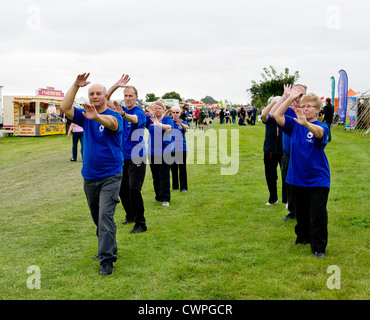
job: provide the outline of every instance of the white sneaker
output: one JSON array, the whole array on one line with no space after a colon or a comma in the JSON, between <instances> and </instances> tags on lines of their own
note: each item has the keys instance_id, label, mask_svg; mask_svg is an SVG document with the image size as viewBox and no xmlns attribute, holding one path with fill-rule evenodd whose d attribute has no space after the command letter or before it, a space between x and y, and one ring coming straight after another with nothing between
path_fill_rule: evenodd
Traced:
<instances>
[{"instance_id":1,"label":"white sneaker","mask_svg":"<svg viewBox=\"0 0 370 320\"><path fill-rule=\"evenodd\" d=\"M277 201L271 204L272 203L267 202L266 205L269 206L273 205L278 204L278 199Z\"/></svg>"},{"instance_id":2,"label":"white sneaker","mask_svg":"<svg viewBox=\"0 0 370 320\"><path fill-rule=\"evenodd\" d=\"M162 206L169 206L169 202L165 201L163 203L162 201Z\"/></svg>"}]
</instances>

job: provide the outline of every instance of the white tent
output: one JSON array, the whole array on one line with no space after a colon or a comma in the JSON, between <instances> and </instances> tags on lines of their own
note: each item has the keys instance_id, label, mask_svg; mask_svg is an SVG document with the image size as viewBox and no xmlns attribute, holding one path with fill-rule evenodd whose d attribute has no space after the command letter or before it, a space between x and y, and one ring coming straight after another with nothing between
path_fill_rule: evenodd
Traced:
<instances>
[{"instance_id":1,"label":"white tent","mask_svg":"<svg viewBox=\"0 0 370 320\"><path fill-rule=\"evenodd\" d=\"M368 90L368 91L356 94L357 106L357 116L356 127L355 131L359 131L362 135L362 137L366 136L369 133L370 129L370 90Z\"/></svg>"}]
</instances>

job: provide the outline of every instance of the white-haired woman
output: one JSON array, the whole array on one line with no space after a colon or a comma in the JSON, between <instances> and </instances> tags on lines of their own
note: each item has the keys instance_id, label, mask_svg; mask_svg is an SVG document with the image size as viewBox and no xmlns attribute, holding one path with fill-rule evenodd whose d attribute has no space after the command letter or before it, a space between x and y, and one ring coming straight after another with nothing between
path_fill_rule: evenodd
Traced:
<instances>
[{"instance_id":1,"label":"white-haired woman","mask_svg":"<svg viewBox=\"0 0 370 320\"><path fill-rule=\"evenodd\" d=\"M187 177L186 161L187 155L187 148L185 134L188 129L187 122L180 119L181 109L178 105L171 108L174 125L173 134L174 150L173 154L174 158L174 162L171 166L172 180L172 190L179 190L179 186L181 192L187 192L188 188Z\"/></svg>"},{"instance_id":2,"label":"white-haired woman","mask_svg":"<svg viewBox=\"0 0 370 320\"><path fill-rule=\"evenodd\" d=\"M296 214L297 223L295 229L297 237L294 244L301 244L310 243L312 251L317 258L323 258L326 249L328 234L327 228L328 216L326 207L330 188L330 173L329 164L326 156L324 150L327 144L327 139L329 130L327 125L317 120L318 113L322 106L321 98L314 94L310 94L304 95L304 88L300 87L294 87L291 91L289 96L274 113L274 117L284 132L288 134L291 138L291 153L286 182L292 185ZM293 101L300 97L301 108L293 108L296 114L296 118L285 115L287 109Z\"/></svg>"},{"instance_id":3,"label":"white-haired woman","mask_svg":"<svg viewBox=\"0 0 370 320\"><path fill-rule=\"evenodd\" d=\"M160 101L154 103L147 109L151 114L146 116L147 118L146 127L149 131L148 146L148 153L150 157L150 166L152 174L156 201L162 202L162 206L169 206L171 196L170 193L170 167L173 161L171 154L173 150L172 136L173 122L172 117L164 116L165 110L165 104Z\"/></svg>"}]
</instances>

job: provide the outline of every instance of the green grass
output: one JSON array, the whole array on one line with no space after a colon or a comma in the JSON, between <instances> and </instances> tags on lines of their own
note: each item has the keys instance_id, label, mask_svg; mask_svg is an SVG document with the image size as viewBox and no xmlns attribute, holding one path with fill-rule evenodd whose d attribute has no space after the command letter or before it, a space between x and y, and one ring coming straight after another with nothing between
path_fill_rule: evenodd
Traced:
<instances>
[{"instance_id":1,"label":"green grass","mask_svg":"<svg viewBox=\"0 0 370 320\"><path fill-rule=\"evenodd\" d=\"M167 208L151 202L154 197L151 175L149 167L143 189L148 231L142 234L129 235L132 225L125 226L120 223L124 218L122 206L118 205L115 218L117 223L118 258L113 275L106 277L98 275L99 268L98 261L89 258L97 252L95 227L90 216L82 186L83 181L80 172L81 162L70 162L71 142L66 136L34 137L9 137L0 139L0 243L0 299L145 299L149 300L196 299L292 299L331 299L369 299L369 139L337 129L333 130L333 141L325 148L331 168L332 182L328 203L329 221L329 241L325 258L320 260L314 258L308 245L293 246L295 221L281 221L287 212L284 204L267 207L268 192L264 176L263 155L264 126L259 122L253 128L213 124L211 128L239 128L239 169L236 175L220 175L220 169L228 165L216 164L197 164L188 165L189 193L172 192L171 206ZM37 265L41 270L41 289L35 290L27 289L27 267ZM328 278L327 267L337 265L341 271L341 290L329 290L326 284Z\"/></svg>"}]
</instances>

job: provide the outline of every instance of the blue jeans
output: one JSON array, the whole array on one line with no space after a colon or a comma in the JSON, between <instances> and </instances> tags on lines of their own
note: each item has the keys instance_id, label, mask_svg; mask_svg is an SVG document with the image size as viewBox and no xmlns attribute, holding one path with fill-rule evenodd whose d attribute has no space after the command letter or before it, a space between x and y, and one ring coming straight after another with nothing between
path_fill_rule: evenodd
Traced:
<instances>
[{"instance_id":1,"label":"blue jeans","mask_svg":"<svg viewBox=\"0 0 370 320\"><path fill-rule=\"evenodd\" d=\"M75 160L77 160L77 153L78 145L78 141L80 141L81 151L81 156L83 160L83 132L72 132L72 140L73 144L72 149L72 158Z\"/></svg>"}]
</instances>

